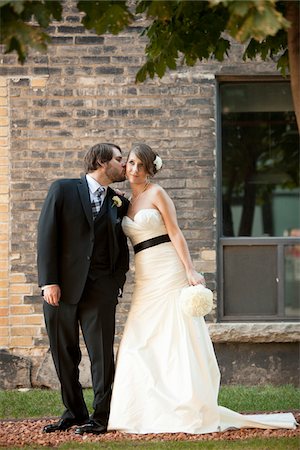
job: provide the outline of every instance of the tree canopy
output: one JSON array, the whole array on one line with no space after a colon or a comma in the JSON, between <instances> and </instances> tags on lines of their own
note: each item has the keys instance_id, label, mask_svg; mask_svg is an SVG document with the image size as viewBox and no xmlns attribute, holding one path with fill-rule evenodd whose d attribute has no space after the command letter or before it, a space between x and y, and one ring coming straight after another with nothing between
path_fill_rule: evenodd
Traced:
<instances>
[{"instance_id":1,"label":"tree canopy","mask_svg":"<svg viewBox=\"0 0 300 450\"><path fill-rule=\"evenodd\" d=\"M276 62L278 68L284 76L289 72L298 126L300 122L299 51L299 1L259 0L145 0L90 0L74 1L79 11L83 13L81 22L85 28L93 31L100 35L106 33L117 34L135 22L143 13L148 21L142 33L148 40L145 49L146 61L136 74L136 81L144 81L148 76L152 78L156 75L162 78L168 69L175 70L181 63L192 67L196 62L212 58L221 61L229 54L232 38L245 45L243 59L260 57L264 60L270 58ZM20 0L16 1L0 0L0 44L4 45L5 53L17 51L20 64L26 60L30 48L45 52L51 39L47 32L48 26L54 21L61 21L63 12L63 0Z\"/></svg>"}]
</instances>

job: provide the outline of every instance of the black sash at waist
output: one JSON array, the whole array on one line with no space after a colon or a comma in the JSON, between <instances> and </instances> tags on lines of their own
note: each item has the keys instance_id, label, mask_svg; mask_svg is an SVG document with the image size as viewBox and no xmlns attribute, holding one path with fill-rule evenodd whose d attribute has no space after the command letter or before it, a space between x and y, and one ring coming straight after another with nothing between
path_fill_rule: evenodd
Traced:
<instances>
[{"instance_id":1,"label":"black sash at waist","mask_svg":"<svg viewBox=\"0 0 300 450\"><path fill-rule=\"evenodd\" d=\"M169 242L170 242L170 238L169 238L168 234L164 234L166 235L162 235L146 240L141 242L137 244L133 247L134 251L135 254L141 251L150 247L158 245L162 243Z\"/></svg>"}]
</instances>

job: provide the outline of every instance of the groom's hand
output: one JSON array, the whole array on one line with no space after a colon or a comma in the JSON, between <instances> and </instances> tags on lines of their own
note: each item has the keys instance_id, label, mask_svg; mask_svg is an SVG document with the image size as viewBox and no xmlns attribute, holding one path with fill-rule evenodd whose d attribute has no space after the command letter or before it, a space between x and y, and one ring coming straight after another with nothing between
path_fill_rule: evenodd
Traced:
<instances>
[{"instance_id":1,"label":"groom's hand","mask_svg":"<svg viewBox=\"0 0 300 450\"><path fill-rule=\"evenodd\" d=\"M49 286L44 286L42 293L43 296L45 301L49 304L53 306L58 306L61 295L61 291L59 285L47 285Z\"/></svg>"}]
</instances>

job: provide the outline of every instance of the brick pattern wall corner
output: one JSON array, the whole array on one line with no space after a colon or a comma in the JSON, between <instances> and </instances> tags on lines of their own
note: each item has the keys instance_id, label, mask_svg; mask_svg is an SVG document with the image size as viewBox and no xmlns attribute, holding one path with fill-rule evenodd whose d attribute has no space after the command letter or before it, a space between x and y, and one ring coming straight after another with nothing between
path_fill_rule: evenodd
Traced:
<instances>
[{"instance_id":1,"label":"brick pattern wall corner","mask_svg":"<svg viewBox=\"0 0 300 450\"><path fill-rule=\"evenodd\" d=\"M77 177L82 173L82 161L85 151L97 142L117 142L126 154L134 142L146 142L162 156L164 166L157 179L172 197L177 208L179 224L186 238L197 270L205 272L210 288L216 289L216 140L215 129L216 75L224 73L245 75L274 72L274 64L262 62L243 62L235 54L221 63L213 61L199 63L192 68L180 67L178 71L169 73L161 80L156 77L139 84L135 84L135 74L144 61L144 39L140 35L140 29L134 27L117 36L107 34L99 37L85 30L80 23L80 16L72 0L64 3L64 21L50 25L52 41L46 54L32 53L24 65L19 65L15 54L2 55L0 94L0 218L1 222L0 281L0 346L25 355L42 355L48 350L48 341L43 323L42 301L37 283L36 258L36 235L39 213L50 183L58 178ZM130 305L134 272L132 267L123 297L118 306L116 333L116 342L119 342ZM216 321L215 314L209 320ZM126 191L128 186L120 185Z\"/></svg>"},{"instance_id":2,"label":"brick pattern wall corner","mask_svg":"<svg viewBox=\"0 0 300 450\"><path fill-rule=\"evenodd\" d=\"M0 77L0 348L8 348L10 332L9 323L9 303L8 299L9 285L9 249L10 245L9 240L9 118L8 95L8 84L6 78Z\"/></svg>"}]
</instances>

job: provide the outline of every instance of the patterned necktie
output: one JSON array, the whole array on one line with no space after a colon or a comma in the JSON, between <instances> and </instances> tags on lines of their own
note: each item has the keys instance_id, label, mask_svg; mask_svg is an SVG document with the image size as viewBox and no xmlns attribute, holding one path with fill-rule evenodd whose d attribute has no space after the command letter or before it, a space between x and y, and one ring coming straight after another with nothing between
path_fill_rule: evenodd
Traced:
<instances>
[{"instance_id":1,"label":"patterned necktie","mask_svg":"<svg viewBox=\"0 0 300 450\"><path fill-rule=\"evenodd\" d=\"M105 190L103 187L99 187L95 192L94 195L97 198L91 202L92 207L93 219L95 220L101 208L102 202L102 194L103 194Z\"/></svg>"}]
</instances>

